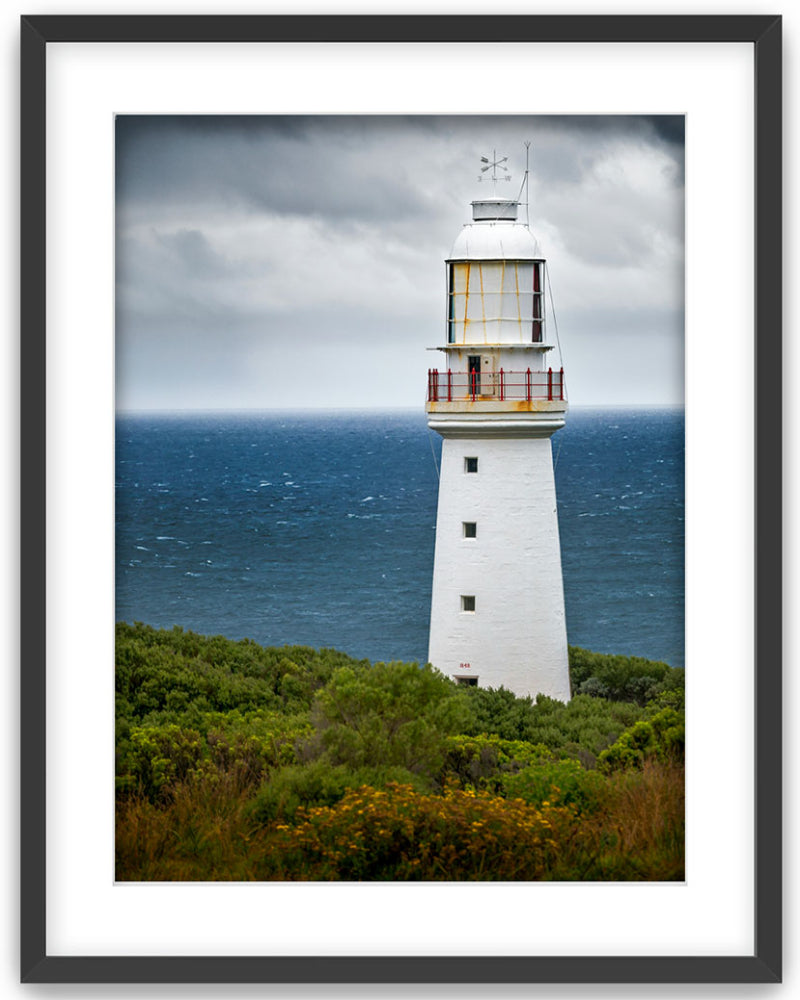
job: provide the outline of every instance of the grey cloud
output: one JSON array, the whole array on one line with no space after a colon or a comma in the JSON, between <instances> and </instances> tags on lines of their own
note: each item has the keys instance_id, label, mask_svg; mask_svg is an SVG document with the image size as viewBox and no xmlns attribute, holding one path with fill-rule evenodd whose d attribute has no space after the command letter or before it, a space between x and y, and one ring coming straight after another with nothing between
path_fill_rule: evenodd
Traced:
<instances>
[{"instance_id":1,"label":"grey cloud","mask_svg":"<svg viewBox=\"0 0 800 1000\"><path fill-rule=\"evenodd\" d=\"M117 192L122 201L151 202L167 198L187 204L199 199L289 214L315 214L336 219L418 218L441 212L457 189L453 185L478 175L477 159L495 141L512 154L517 182L521 179L524 157L522 140L531 138L534 170L542 183L578 182L590 171L597 151L626 136L653 142L678 133L683 124L652 124L662 116L646 119L629 116L566 116L473 118L349 116L302 118L231 116L185 118L120 116L117 120ZM487 144L478 146L474 138L484 131Z\"/></svg>"},{"instance_id":2,"label":"grey cloud","mask_svg":"<svg viewBox=\"0 0 800 1000\"><path fill-rule=\"evenodd\" d=\"M685 141L685 117L678 115L656 115L654 116L645 116L643 120L650 125L658 137L667 143L679 148L682 152Z\"/></svg>"},{"instance_id":3,"label":"grey cloud","mask_svg":"<svg viewBox=\"0 0 800 1000\"><path fill-rule=\"evenodd\" d=\"M344 221L386 218L388 205L394 214L416 217L428 210L424 197L415 186L396 153L397 129L394 119L327 119L234 118L226 117L187 121L183 119L159 119L151 130L144 119L117 118L117 190L119 198L132 203L156 204L165 199L184 204L210 201L244 209L276 212L281 214L318 215Z\"/></svg>"},{"instance_id":4,"label":"grey cloud","mask_svg":"<svg viewBox=\"0 0 800 1000\"><path fill-rule=\"evenodd\" d=\"M443 340L444 259L469 211L470 199L493 192L490 180L477 184L480 154L508 155L513 179L497 192L514 197L520 189L525 157L523 140L531 140L530 221L551 265L563 338L581 346L577 371L590 369L612 341L625 341L634 369L651 347L627 313L652 306L646 325L663 349L682 340L674 320L682 296L682 118L624 116L474 117L125 117L117 118L117 331L123 405L169 405L180 372L191 371L192 388L181 390L185 404L258 405L259 386L252 373L265 364L264 351L319 368L355 357L364 365L387 363L393 373L392 398L415 405L430 357L424 349ZM672 399L676 390L664 380L659 392ZM604 326L603 343L584 334ZM585 378L581 391L605 391Z\"/></svg>"},{"instance_id":5,"label":"grey cloud","mask_svg":"<svg viewBox=\"0 0 800 1000\"><path fill-rule=\"evenodd\" d=\"M166 249L178 267L187 274L199 279L218 278L228 275L231 271L231 265L223 256L213 250L205 236L198 230L181 229L174 233L157 235L157 239Z\"/></svg>"},{"instance_id":6,"label":"grey cloud","mask_svg":"<svg viewBox=\"0 0 800 1000\"><path fill-rule=\"evenodd\" d=\"M236 274L234 266L211 248L203 234L195 230L180 230L174 233L161 233L151 229L148 240L135 237L118 237L116 255L118 273L116 303L119 329L124 330L129 317L148 318L157 322L188 320L201 327L216 323L229 312L229 295L226 291Z\"/></svg>"}]
</instances>

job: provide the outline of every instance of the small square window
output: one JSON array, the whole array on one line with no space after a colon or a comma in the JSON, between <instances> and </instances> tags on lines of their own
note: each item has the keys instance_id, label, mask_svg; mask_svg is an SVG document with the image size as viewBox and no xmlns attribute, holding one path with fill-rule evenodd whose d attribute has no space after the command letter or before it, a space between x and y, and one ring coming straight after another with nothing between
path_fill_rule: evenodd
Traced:
<instances>
[{"instance_id":1,"label":"small square window","mask_svg":"<svg viewBox=\"0 0 800 1000\"><path fill-rule=\"evenodd\" d=\"M475 613L475 595L461 595L461 608L462 612L468 612Z\"/></svg>"},{"instance_id":2,"label":"small square window","mask_svg":"<svg viewBox=\"0 0 800 1000\"><path fill-rule=\"evenodd\" d=\"M465 457L465 473L477 473L478 469L478 457Z\"/></svg>"},{"instance_id":3,"label":"small square window","mask_svg":"<svg viewBox=\"0 0 800 1000\"><path fill-rule=\"evenodd\" d=\"M476 538L477 532L477 526L476 522L462 522L463 537L472 539Z\"/></svg>"}]
</instances>

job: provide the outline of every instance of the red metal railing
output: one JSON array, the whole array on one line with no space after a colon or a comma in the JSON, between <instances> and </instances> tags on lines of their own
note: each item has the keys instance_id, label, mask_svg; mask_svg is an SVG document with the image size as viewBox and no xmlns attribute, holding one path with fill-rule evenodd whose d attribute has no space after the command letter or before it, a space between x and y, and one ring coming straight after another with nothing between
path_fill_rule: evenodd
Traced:
<instances>
[{"instance_id":1,"label":"red metal railing","mask_svg":"<svg viewBox=\"0 0 800 1000\"><path fill-rule=\"evenodd\" d=\"M538 399L551 400L565 400L564 367L555 371L551 368L546 371L532 371L529 367L525 372L506 371L502 368L496 373L474 372L428 369L428 402L471 400L524 400L529 401Z\"/></svg>"}]
</instances>

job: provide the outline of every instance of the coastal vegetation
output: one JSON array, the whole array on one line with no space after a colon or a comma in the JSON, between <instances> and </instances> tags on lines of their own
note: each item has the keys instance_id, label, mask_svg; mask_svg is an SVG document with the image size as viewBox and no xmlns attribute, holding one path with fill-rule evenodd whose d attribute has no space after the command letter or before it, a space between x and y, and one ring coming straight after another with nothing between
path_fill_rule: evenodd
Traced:
<instances>
[{"instance_id":1,"label":"coastal vegetation","mask_svg":"<svg viewBox=\"0 0 800 1000\"><path fill-rule=\"evenodd\" d=\"M545 697L521 698L504 689L460 687L428 665L359 661L335 650L293 646L266 649L255 642L119 623L116 638L116 879L121 880L681 880L684 876L684 671L638 657L612 656L570 647L571 700L567 705Z\"/></svg>"}]
</instances>

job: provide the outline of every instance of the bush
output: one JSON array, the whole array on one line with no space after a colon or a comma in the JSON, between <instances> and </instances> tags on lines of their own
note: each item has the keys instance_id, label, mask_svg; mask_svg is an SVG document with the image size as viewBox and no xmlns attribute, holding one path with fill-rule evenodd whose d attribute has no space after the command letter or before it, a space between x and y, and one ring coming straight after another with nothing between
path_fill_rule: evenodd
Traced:
<instances>
[{"instance_id":1,"label":"bush","mask_svg":"<svg viewBox=\"0 0 800 1000\"><path fill-rule=\"evenodd\" d=\"M656 759L663 762L683 762L685 749L685 722L682 714L671 708L664 708L654 714L647 720L641 720L623 733L615 743L601 754L598 759L598 767L605 772L631 768L642 768L647 759Z\"/></svg>"},{"instance_id":2,"label":"bush","mask_svg":"<svg viewBox=\"0 0 800 1000\"><path fill-rule=\"evenodd\" d=\"M452 736L447 739L445 760L440 785L454 779L463 787L492 789L496 791L500 789L502 775L508 772L516 772L533 762L552 759L552 753L545 745L516 740L504 740L495 735L484 734L479 736Z\"/></svg>"},{"instance_id":3,"label":"bush","mask_svg":"<svg viewBox=\"0 0 800 1000\"><path fill-rule=\"evenodd\" d=\"M202 712L269 709L294 713L308 711L315 691L328 681L336 669L346 666L364 666L368 661L354 659L338 651L297 646L263 647L248 639L234 641L221 636L206 637L177 627L170 630L153 628L142 624L118 623L116 627L116 678L117 716L134 722L169 723L178 721L176 716L187 711Z\"/></svg>"},{"instance_id":4,"label":"bush","mask_svg":"<svg viewBox=\"0 0 800 1000\"><path fill-rule=\"evenodd\" d=\"M352 768L398 766L415 773L436 774L442 766L447 735L458 732L469 718L466 700L451 681L430 666L421 669L414 663L378 663L370 668L358 669L345 668L336 672L329 683L317 694L311 716L319 731L317 753L323 753L332 764L345 764Z\"/></svg>"},{"instance_id":5,"label":"bush","mask_svg":"<svg viewBox=\"0 0 800 1000\"><path fill-rule=\"evenodd\" d=\"M684 687L684 671L659 661L651 661L640 657L613 655L592 652L575 646L569 646L569 664L572 694L586 694L615 701L632 702L642 707L665 691Z\"/></svg>"},{"instance_id":6,"label":"bush","mask_svg":"<svg viewBox=\"0 0 800 1000\"><path fill-rule=\"evenodd\" d=\"M243 786L259 784L271 769L296 761L295 745L311 734L310 724L301 718L264 713L256 713L243 716L236 712L226 713L204 713L200 715L201 725L196 729L171 723L158 725L132 726L126 722L118 725L116 760L117 775L116 784L118 794L140 792L152 800L165 797L174 783L225 773L232 776Z\"/></svg>"},{"instance_id":7,"label":"bush","mask_svg":"<svg viewBox=\"0 0 800 1000\"><path fill-rule=\"evenodd\" d=\"M518 799L510 802L482 793L450 789L444 796L418 794L411 786L392 784L382 791L367 786L346 793L336 806L297 811L295 827L277 823L270 839L270 847L260 878L343 880L530 880L544 877L558 854L559 844L575 826L574 811L566 806L531 807Z\"/></svg>"},{"instance_id":8,"label":"bush","mask_svg":"<svg viewBox=\"0 0 800 1000\"><path fill-rule=\"evenodd\" d=\"M200 734L192 730L184 730L174 724L162 727L133 727L118 760L118 790L137 790L149 798L153 799L163 795L169 786L178 781L184 781L200 769L203 758L203 740Z\"/></svg>"},{"instance_id":9,"label":"bush","mask_svg":"<svg viewBox=\"0 0 800 1000\"><path fill-rule=\"evenodd\" d=\"M541 742L561 756L578 757L582 755L590 765L596 756L616 739L622 731L643 715L643 710L632 703L613 702L578 694L567 705L541 695L536 698L531 717L530 742Z\"/></svg>"},{"instance_id":10,"label":"bush","mask_svg":"<svg viewBox=\"0 0 800 1000\"><path fill-rule=\"evenodd\" d=\"M533 702L529 697L521 698L504 689L468 688L466 692L472 713L472 721L465 733L472 736L488 734L532 744L542 744L557 756L576 757L592 767L597 754L612 744L625 729L644 715L644 710L634 703L611 701L585 694L575 696L568 704L540 695Z\"/></svg>"},{"instance_id":11,"label":"bush","mask_svg":"<svg viewBox=\"0 0 800 1000\"><path fill-rule=\"evenodd\" d=\"M186 632L120 624L117 636L117 878L139 879L579 879L680 878L683 870L683 673L649 661L570 650L576 694L567 705L547 697L521 698L504 689L460 688L432 668L400 663L370 665L331 650L288 647L274 649Z\"/></svg>"},{"instance_id":12,"label":"bush","mask_svg":"<svg viewBox=\"0 0 800 1000\"><path fill-rule=\"evenodd\" d=\"M573 806L578 814L593 813L600 807L606 790L606 778L594 770L588 770L575 760L569 759L532 764L515 774L503 775L502 786L507 798L520 798L529 805L540 806L555 803Z\"/></svg>"},{"instance_id":13,"label":"bush","mask_svg":"<svg viewBox=\"0 0 800 1000\"><path fill-rule=\"evenodd\" d=\"M353 770L343 765L331 766L327 761L320 760L304 765L291 765L275 771L253 799L248 815L255 824L265 824L276 820L293 821L300 808L308 809L317 806L332 806L339 802L346 792L367 785L382 786L390 782L409 784L420 790L425 790L425 783L410 772L400 767L363 767Z\"/></svg>"},{"instance_id":14,"label":"bush","mask_svg":"<svg viewBox=\"0 0 800 1000\"><path fill-rule=\"evenodd\" d=\"M531 697L519 697L503 687L497 688L472 687L464 689L469 698L472 720L469 729L464 731L471 735L492 734L504 739L531 741L533 703Z\"/></svg>"}]
</instances>

